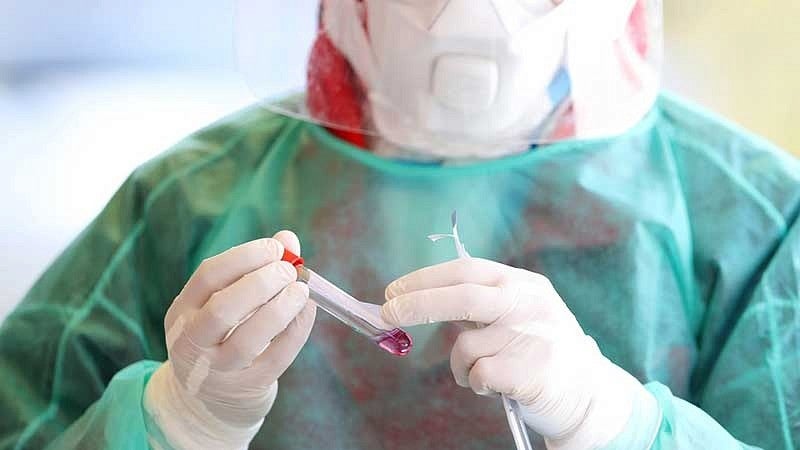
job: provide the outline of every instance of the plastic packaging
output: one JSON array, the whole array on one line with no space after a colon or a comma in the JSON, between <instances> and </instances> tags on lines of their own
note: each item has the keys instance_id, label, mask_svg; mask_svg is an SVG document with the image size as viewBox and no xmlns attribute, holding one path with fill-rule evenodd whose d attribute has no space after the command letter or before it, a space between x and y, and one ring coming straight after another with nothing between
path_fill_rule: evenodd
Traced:
<instances>
[{"instance_id":1,"label":"plastic packaging","mask_svg":"<svg viewBox=\"0 0 800 450\"><path fill-rule=\"evenodd\" d=\"M506 414L511 433L517 450L533 450L532 442L528 434L527 428L521 414L520 405L516 400L509 398L503 393L501 397L504 410ZM451 216L452 233L448 234L434 234L427 237L434 242L449 238L453 239L457 253L459 258L471 258L460 238L458 231L458 225L457 212L454 211Z\"/></svg>"}]
</instances>

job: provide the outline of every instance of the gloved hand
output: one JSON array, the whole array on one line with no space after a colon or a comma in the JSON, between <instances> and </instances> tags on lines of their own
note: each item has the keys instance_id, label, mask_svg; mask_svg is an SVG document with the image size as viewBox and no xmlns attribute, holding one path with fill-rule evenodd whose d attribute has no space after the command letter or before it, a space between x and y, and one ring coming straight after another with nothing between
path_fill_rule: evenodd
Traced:
<instances>
[{"instance_id":1,"label":"gloved hand","mask_svg":"<svg viewBox=\"0 0 800 450\"><path fill-rule=\"evenodd\" d=\"M245 449L259 429L277 394L277 380L293 361L308 338L315 316L316 306L308 300L308 286L297 281L296 269L289 263L281 261L285 247L299 256L300 242L294 233L282 231L273 238L256 240L231 249L202 263L170 307L165 319L166 338L169 358L152 376L145 390L145 408L157 430L149 430L154 448L165 445L179 449L202 448Z\"/></svg>"},{"instance_id":2,"label":"gloved hand","mask_svg":"<svg viewBox=\"0 0 800 450\"><path fill-rule=\"evenodd\" d=\"M604 357L593 339L587 336L548 280L542 275L481 259L463 258L419 270L394 281L386 289L386 302L382 308L382 316L390 325L405 326L450 321L466 321L486 326L469 328L459 335L451 352L450 364L456 383L481 395L495 395L502 393L520 402L526 424L544 437L550 449L600 449L622 433L634 410L650 417L659 417L656 400L636 379ZM653 429L644 431L645 441L657 432L657 420L650 420Z\"/></svg>"}]
</instances>

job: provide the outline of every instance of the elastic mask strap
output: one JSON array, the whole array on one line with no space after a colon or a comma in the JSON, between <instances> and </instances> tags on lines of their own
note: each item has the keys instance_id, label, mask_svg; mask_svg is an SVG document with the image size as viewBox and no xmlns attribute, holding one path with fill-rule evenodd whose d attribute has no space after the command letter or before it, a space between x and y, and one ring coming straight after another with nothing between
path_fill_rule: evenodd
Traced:
<instances>
[{"instance_id":1,"label":"elastic mask strap","mask_svg":"<svg viewBox=\"0 0 800 450\"><path fill-rule=\"evenodd\" d=\"M324 28L333 43L348 60L356 73L368 90L372 88L376 79L376 64L372 54L371 46L362 19L363 7L354 0L329 0L324 4L322 21Z\"/></svg>"}]
</instances>

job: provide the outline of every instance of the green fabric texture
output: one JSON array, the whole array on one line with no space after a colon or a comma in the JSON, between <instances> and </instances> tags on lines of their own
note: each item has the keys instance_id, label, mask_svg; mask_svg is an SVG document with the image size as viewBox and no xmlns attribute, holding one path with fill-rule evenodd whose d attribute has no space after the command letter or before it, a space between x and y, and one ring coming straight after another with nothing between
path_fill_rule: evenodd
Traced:
<instances>
[{"instance_id":1,"label":"green fabric texture","mask_svg":"<svg viewBox=\"0 0 800 450\"><path fill-rule=\"evenodd\" d=\"M122 450L134 450L147 447L147 430L145 413L141 403L145 386L152 373L161 364L151 361L142 361L124 369L114 376L100 399L93 404L85 413L52 443L47 446L52 449L70 448L81 449L110 448Z\"/></svg>"},{"instance_id":2,"label":"green fabric texture","mask_svg":"<svg viewBox=\"0 0 800 450\"><path fill-rule=\"evenodd\" d=\"M722 450L732 450L753 449L758 448L743 444L735 439L710 417L705 412L684 400L674 397L668 388L658 383L647 384L648 390L657 398L662 411L662 423L653 443L652 450L665 450L677 448L710 448Z\"/></svg>"},{"instance_id":3,"label":"green fabric texture","mask_svg":"<svg viewBox=\"0 0 800 450\"><path fill-rule=\"evenodd\" d=\"M336 140L318 127L252 107L199 132L134 172L100 215L52 265L0 329L0 406L0 448L39 449L51 443L61 448L146 448L140 393L153 366L145 362L114 377L122 369L140 361L166 358L162 317L198 263L237 244L289 228L299 233L308 265L362 299L381 303L385 286L401 274L453 258L452 245L428 243L427 234L448 231L450 212L458 209L460 234L472 254L545 274L606 356L645 383L659 383L675 393L649 385L664 410L655 448L735 448L746 444L766 449L800 448L800 163L760 139L666 94L637 127L614 139L560 143L501 160L457 166L428 165L383 159ZM321 311L310 340L281 381L277 401L251 447L257 449L421 449L514 448L500 403L455 386L449 368L449 350L459 330L455 325L412 327L415 349L407 359L392 358Z\"/></svg>"}]
</instances>

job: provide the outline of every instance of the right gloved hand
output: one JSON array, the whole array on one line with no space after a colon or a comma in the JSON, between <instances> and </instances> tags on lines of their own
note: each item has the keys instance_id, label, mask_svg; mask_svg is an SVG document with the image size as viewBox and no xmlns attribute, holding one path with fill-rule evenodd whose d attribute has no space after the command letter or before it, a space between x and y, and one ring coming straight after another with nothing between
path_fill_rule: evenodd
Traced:
<instances>
[{"instance_id":1,"label":"right gloved hand","mask_svg":"<svg viewBox=\"0 0 800 450\"><path fill-rule=\"evenodd\" d=\"M144 404L148 415L151 444L156 448L166 446L179 449L202 448L233 449L246 448L259 429L277 394L277 380L293 361L308 338L314 321L316 308L308 299L308 287L297 281L296 268L281 260L285 248L300 255L299 240L293 232L282 231L273 238L256 240L231 249L202 263L170 307L165 319L165 330L169 359L153 375L146 388Z\"/></svg>"}]
</instances>

